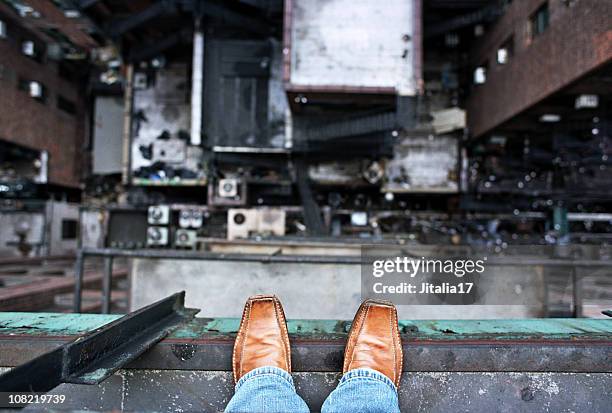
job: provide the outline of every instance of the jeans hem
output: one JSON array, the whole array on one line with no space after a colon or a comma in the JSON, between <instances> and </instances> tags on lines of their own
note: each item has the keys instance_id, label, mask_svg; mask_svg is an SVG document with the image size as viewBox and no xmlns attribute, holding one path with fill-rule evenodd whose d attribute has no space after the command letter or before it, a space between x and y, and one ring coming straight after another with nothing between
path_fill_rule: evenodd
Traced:
<instances>
[{"instance_id":1,"label":"jeans hem","mask_svg":"<svg viewBox=\"0 0 612 413\"><path fill-rule=\"evenodd\" d=\"M260 376L274 376L278 377L283 381L287 383L292 389L295 389L291 375L286 371L280 368L272 366L264 366L252 370L247 373L240 378L236 384L235 389L238 390L245 382Z\"/></svg>"},{"instance_id":2,"label":"jeans hem","mask_svg":"<svg viewBox=\"0 0 612 413\"><path fill-rule=\"evenodd\" d=\"M375 381L379 381L384 383L392 389L395 394L397 394L397 388L393 382L385 375L373 369L369 368L360 368L348 371L346 374L344 374L339 383L338 387L340 387L345 383L352 380L358 380L369 379Z\"/></svg>"}]
</instances>

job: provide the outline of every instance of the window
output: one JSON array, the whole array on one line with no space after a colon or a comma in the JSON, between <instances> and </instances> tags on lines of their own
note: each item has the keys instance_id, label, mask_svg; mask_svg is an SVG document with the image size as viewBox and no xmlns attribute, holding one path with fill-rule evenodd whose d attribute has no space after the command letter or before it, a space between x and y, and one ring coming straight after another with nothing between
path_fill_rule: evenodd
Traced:
<instances>
[{"instance_id":1,"label":"window","mask_svg":"<svg viewBox=\"0 0 612 413\"><path fill-rule=\"evenodd\" d=\"M77 224L77 220L71 219L63 219L61 222L61 240L73 240L77 238L77 230L78 226Z\"/></svg>"},{"instance_id":2,"label":"window","mask_svg":"<svg viewBox=\"0 0 612 413\"><path fill-rule=\"evenodd\" d=\"M19 79L19 89L28 93L30 97L31 97L41 102L46 102L46 89L43 84L37 81L28 80L24 79Z\"/></svg>"},{"instance_id":3,"label":"window","mask_svg":"<svg viewBox=\"0 0 612 413\"><path fill-rule=\"evenodd\" d=\"M57 97L57 107L61 110L67 113L72 115L76 114L76 106L74 102L59 95Z\"/></svg>"},{"instance_id":4,"label":"window","mask_svg":"<svg viewBox=\"0 0 612 413\"><path fill-rule=\"evenodd\" d=\"M23 41L22 44L22 53L27 56L31 57L35 57L36 55L35 45L33 41Z\"/></svg>"},{"instance_id":5,"label":"window","mask_svg":"<svg viewBox=\"0 0 612 413\"><path fill-rule=\"evenodd\" d=\"M7 27L5 22L1 20L0 21L0 38L6 38L7 36Z\"/></svg>"},{"instance_id":6,"label":"window","mask_svg":"<svg viewBox=\"0 0 612 413\"><path fill-rule=\"evenodd\" d=\"M486 83L487 71L487 64L483 64L479 66L474 70L473 78L473 82L477 85Z\"/></svg>"},{"instance_id":7,"label":"window","mask_svg":"<svg viewBox=\"0 0 612 413\"><path fill-rule=\"evenodd\" d=\"M549 11L548 2L543 3L530 18L530 23L531 37L533 38L541 34L546 30L549 25Z\"/></svg>"},{"instance_id":8,"label":"window","mask_svg":"<svg viewBox=\"0 0 612 413\"><path fill-rule=\"evenodd\" d=\"M39 62L43 61L42 60L43 52L43 47L39 44L35 43L34 41L28 40L24 40L21 44L21 48L22 54L31 58Z\"/></svg>"},{"instance_id":9,"label":"window","mask_svg":"<svg viewBox=\"0 0 612 413\"><path fill-rule=\"evenodd\" d=\"M513 54L513 45L514 43L512 35L499 47L497 51L496 58L498 64L503 65L508 63Z\"/></svg>"}]
</instances>

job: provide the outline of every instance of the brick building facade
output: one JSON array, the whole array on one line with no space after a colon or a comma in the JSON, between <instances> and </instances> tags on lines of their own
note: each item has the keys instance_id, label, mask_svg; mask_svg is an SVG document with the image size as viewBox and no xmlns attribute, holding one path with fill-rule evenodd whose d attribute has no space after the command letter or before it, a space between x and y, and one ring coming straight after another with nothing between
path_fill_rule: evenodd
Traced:
<instances>
[{"instance_id":1,"label":"brick building facade","mask_svg":"<svg viewBox=\"0 0 612 413\"><path fill-rule=\"evenodd\" d=\"M515 0L508 5L504 15L489 28L486 35L474 45L471 55L472 68L482 67L486 72L486 79L483 84L475 85L467 102L468 124L472 136L478 137L483 135L546 98L612 61L612 1L595 0ZM500 64L497 54L501 47L506 49L507 61Z\"/></svg>"},{"instance_id":2,"label":"brick building facade","mask_svg":"<svg viewBox=\"0 0 612 413\"><path fill-rule=\"evenodd\" d=\"M94 44L92 39L49 0L40 0L27 3L33 8L30 13L21 13L5 3L0 3L0 18L2 29L0 36L0 102L0 141L10 142L39 151L48 150L48 183L69 187L77 187L82 177L83 163L83 147L87 133L86 82L83 60L67 59L58 53L62 44L70 43L75 46L79 53L84 53Z\"/></svg>"}]
</instances>

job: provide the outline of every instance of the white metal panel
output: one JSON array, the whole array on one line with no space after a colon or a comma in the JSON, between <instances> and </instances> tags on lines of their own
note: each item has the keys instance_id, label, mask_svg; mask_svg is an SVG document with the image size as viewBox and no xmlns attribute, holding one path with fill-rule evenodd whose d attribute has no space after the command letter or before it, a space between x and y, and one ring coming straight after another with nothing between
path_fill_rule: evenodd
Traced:
<instances>
[{"instance_id":1,"label":"white metal panel","mask_svg":"<svg viewBox=\"0 0 612 413\"><path fill-rule=\"evenodd\" d=\"M198 26L193 36L192 78L191 101L191 145L201 145L202 120L203 88L204 46L204 31Z\"/></svg>"},{"instance_id":2,"label":"white metal panel","mask_svg":"<svg viewBox=\"0 0 612 413\"><path fill-rule=\"evenodd\" d=\"M119 97L97 97L95 103L94 142L93 165L93 174L108 174L121 172L122 146L123 114L123 99Z\"/></svg>"},{"instance_id":3,"label":"white metal panel","mask_svg":"<svg viewBox=\"0 0 612 413\"><path fill-rule=\"evenodd\" d=\"M75 236L63 234L63 226L69 221L73 221L78 229L79 213L79 205L70 203L49 201L46 206L47 219L48 225L47 254L52 255L61 255L75 252L78 247L78 232Z\"/></svg>"},{"instance_id":4,"label":"white metal panel","mask_svg":"<svg viewBox=\"0 0 612 413\"><path fill-rule=\"evenodd\" d=\"M133 137L132 148L131 166L133 171L145 166L150 166L154 160L144 158L140 148L153 144L164 131L172 138L177 138L180 131L189 131L191 123L191 111L188 97L190 93L187 82L188 76L188 70L187 65L177 63L157 71L153 82L152 78L144 89L134 89L134 103L133 118L139 116L141 120L134 119L133 128L135 132ZM160 140L159 144L164 144L165 140Z\"/></svg>"},{"instance_id":5,"label":"white metal panel","mask_svg":"<svg viewBox=\"0 0 612 413\"><path fill-rule=\"evenodd\" d=\"M428 137L408 137L394 148L394 158L387 163L386 170L387 181L382 191L387 192L440 193L458 192L458 179L457 175L459 156L457 138L450 136L436 136L432 135Z\"/></svg>"},{"instance_id":6,"label":"white metal panel","mask_svg":"<svg viewBox=\"0 0 612 413\"><path fill-rule=\"evenodd\" d=\"M414 0L389 0L383 1L361 0L308 0L310 1L292 1L291 32L291 77L290 81L293 85L316 86L387 87L393 87L402 95L416 95L414 43L421 36L414 36Z\"/></svg>"},{"instance_id":7,"label":"white metal panel","mask_svg":"<svg viewBox=\"0 0 612 413\"><path fill-rule=\"evenodd\" d=\"M92 209L90 210L81 210L79 226L80 230L79 234L81 247L86 248L104 248L104 237L105 213L101 210Z\"/></svg>"}]
</instances>

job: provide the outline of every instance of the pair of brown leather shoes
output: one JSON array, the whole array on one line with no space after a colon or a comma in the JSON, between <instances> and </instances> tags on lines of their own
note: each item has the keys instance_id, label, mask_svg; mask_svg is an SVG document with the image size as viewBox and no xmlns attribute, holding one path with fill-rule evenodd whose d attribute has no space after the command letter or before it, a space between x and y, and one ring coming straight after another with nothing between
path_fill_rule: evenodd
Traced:
<instances>
[{"instance_id":1,"label":"pair of brown leather shoes","mask_svg":"<svg viewBox=\"0 0 612 413\"><path fill-rule=\"evenodd\" d=\"M291 362L289 338L283 309L278 297L270 295L251 296L246 303L234 347L233 356L233 369L235 382L239 380L243 375L256 368L266 366L275 366L291 373ZM402 370L403 355L398 327L397 313L393 304L384 301L366 300L360 307L354 318L344 353L343 373L359 368L370 368L379 372L390 378L398 388Z\"/></svg>"}]
</instances>

